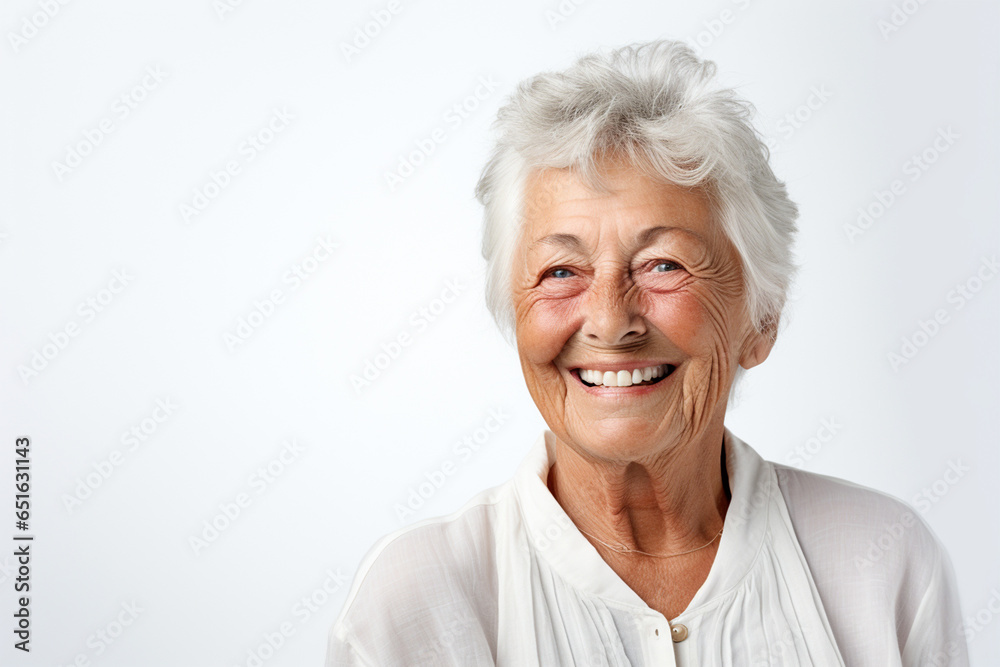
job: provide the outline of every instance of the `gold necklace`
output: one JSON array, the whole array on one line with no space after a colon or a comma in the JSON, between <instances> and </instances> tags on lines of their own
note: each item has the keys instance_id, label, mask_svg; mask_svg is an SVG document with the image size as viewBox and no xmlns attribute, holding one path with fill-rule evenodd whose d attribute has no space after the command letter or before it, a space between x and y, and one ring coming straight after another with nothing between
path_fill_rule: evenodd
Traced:
<instances>
[{"instance_id":1,"label":"gold necklace","mask_svg":"<svg viewBox=\"0 0 1000 667\"><path fill-rule=\"evenodd\" d=\"M705 548L715 542L723 532L723 528L709 542L702 546L691 550L672 554L653 554L630 548L623 545L614 546L604 542L595 536L578 528L583 533L587 535L606 547L618 553L636 553L653 557L666 558L688 554Z\"/></svg>"}]
</instances>

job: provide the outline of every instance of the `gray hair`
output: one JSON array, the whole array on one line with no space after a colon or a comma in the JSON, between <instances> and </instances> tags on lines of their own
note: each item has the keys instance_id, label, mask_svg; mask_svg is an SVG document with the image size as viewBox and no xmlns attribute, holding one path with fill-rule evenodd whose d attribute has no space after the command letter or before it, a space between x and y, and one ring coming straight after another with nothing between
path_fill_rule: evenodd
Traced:
<instances>
[{"instance_id":1,"label":"gray hair","mask_svg":"<svg viewBox=\"0 0 1000 667\"><path fill-rule=\"evenodd\" d=\"M604 156L617 155L654 178L687 187L703 187L708 194L717 220L741 258L749 316L756 329L774 339L790 282L796 270L791 251L798 209L770 168L768 149L750 122L755 109L729 89L711 86L716 64L698 58L686 44L673 41L657 41L584 56L565 71L539 74L520 83L498 115L493 127L500 135L476 187L476 196L484 208L482 253L487 262L486 303L507 341L514 343L514 310L511 292L512 265L524 217L524 188L532 171L547 168L573 168L596 189L605 189L595 163Z\"/></svg>"}]
</instances>

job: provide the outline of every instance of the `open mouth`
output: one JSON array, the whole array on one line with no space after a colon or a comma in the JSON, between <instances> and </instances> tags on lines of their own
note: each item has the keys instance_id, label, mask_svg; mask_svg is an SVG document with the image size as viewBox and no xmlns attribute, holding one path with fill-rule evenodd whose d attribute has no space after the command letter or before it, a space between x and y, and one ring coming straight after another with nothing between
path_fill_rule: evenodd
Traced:
<instances>
[{"instance_id":1,"label":"open mouth","mask_svg":"<svg viewBox=\"0 0 1000 667\"><path fill-rule=\"evenodd\" d=\"M666 364L642 368L638 368L631 370L609 371L591 370L579 368L572 371L587 387L624 387L653 385L668 377L675 369L674 365Z\"/></svg>"}]
</instances>

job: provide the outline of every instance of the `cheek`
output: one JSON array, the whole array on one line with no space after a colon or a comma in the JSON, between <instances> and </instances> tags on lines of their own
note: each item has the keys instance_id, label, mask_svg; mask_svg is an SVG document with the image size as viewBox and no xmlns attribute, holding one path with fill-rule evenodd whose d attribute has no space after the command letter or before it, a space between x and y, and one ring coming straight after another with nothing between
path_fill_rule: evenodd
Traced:
<instances>
[{"instance_id":1,"label":"cheek","mask_svg":"<svg viewBox=\"0 0 1000 667\"><path fill-rule=\"evenodd\" d=\"M560 299L539 299L528 305L518 315L518 324L517 335L521 351L526 360L534 364L543 364L551 362L558 356L579 325L577 321L577 299L562 298Z\"/></svg>"},{"instance_id":2,"label":"cheek","mask_svg":"<svg viewBox=\"0 0 1000 667\"><path fill-rule=\"evenodd\" d=\"M680 350L689 356L700 356L715 348L714 341L717 329L713 324L713 320L703 302L694 294L686 291L665 295L661 294L651 295L647 298L647 307L648 319L658 329Z\"/></svg>"},{"instance_id":3,"label":"cheek","mask_svg":"<svg viewBox=\"0 0 1000 667\"><path fill-rule=\"evenodd\" d=\"M690 357L710 359L715 363L726 363L732 351L733 342L731 303L715 294L700 292L697 288L667 295L650 295L647 306L650 320L673 344Z\"/></svg>"}]
</instances>

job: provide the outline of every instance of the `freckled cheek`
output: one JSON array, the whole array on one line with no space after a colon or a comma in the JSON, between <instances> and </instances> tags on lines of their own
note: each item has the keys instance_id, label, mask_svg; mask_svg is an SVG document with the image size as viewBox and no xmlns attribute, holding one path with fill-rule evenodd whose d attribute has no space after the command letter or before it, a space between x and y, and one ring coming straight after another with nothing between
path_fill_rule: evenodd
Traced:
<instances>
[{"instance_id":1,"label":"freckled cheek","mask_svg":"<svg viewBox=\"0 0 1000 667\"><path fill-rule=\"evenodd\" d=\"M521 343L522 355L533 364L549 364L561 353L570 337L579 329L577 299L551 299L536 301L525 314L518 332L518 338Z\"/></svg>"}]
</instances>

